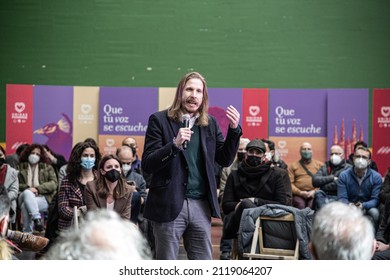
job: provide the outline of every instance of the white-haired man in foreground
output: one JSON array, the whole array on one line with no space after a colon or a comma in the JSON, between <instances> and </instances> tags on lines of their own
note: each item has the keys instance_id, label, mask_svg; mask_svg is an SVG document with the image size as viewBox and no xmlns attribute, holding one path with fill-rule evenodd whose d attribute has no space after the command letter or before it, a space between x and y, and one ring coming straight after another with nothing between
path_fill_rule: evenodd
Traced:
<instances>
[{"instance_id":1,"label":"white-haired man in foreground","mask_svg":"<svg viewBox=\"0 0 390 280\"><path fill-rule=\"evenodd\" d=\"M80 221L79 229L71 228L67 231L61 232L60 239L54 244L42 259L61 260L126 260L124 259L140 260L151 259L151 255L149 247L146 241L135 225L129 221L122 219L115 211L104 209L88 212L84 219Z\"/></svg>"},{"instance_id":2,"label":"white-haired man in foreground","mask_svg":"<svg viewBox=\"0 0 390 280\"><path fill-rule=\"evenodd\" d=\"M340 202L332 202L327 204L316 213L313 221L310 248L314 258L321 260L370 260L373 255L376 243L374 236L374 230L371 222L365 217L360 209L352 207Z\"/></svg>"}]
</instances>

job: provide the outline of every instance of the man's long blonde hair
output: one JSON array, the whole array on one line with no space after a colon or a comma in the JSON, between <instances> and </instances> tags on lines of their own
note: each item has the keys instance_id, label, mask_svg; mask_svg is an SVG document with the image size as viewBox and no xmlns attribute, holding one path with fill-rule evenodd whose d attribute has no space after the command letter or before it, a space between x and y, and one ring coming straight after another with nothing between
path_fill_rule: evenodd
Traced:
<instances>
[{"instance_id":1,"label":"man's long blonde hair","mask_svg":"<svg viewBox=\"0 0 390 280\"><path fill-rule=\"evenodd\" d=\"M202 126L208 126L208 92L206 82L203 76L196 72L190 72L185 75L180 81L177 87L175 97L173 103L168 110L168 117L175 121L180 122L182 121L182 116L183 114L181 105L182 103L182 94L184 90L186 83L191 79L198 79L202 81L203 85L203 94L202 103L198 110L199 116L197 120L196 124Z\"/></svg>"}]
</instances>

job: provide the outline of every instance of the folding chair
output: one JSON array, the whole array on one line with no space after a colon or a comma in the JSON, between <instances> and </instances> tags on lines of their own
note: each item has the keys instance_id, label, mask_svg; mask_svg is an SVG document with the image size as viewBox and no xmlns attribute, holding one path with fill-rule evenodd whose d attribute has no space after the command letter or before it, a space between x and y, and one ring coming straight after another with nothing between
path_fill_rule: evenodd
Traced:
<instances>
[{"instance_id":1,"label":"folding chair","mask_svg":"<svg viewBox=\"0 0 390 280\"><path fill-rule=\"evenodd\" d=\"M243 256L252 259L263 259L274 260L278 259L291 260L297 260L299 257L299 241L297 238L294 222L294 214L288 214L280 217L259 216L256 221L256 225L251 246L250 253L244 253ZM259 253L256 252L257 248Z\"/></svg>"}]
</instances>

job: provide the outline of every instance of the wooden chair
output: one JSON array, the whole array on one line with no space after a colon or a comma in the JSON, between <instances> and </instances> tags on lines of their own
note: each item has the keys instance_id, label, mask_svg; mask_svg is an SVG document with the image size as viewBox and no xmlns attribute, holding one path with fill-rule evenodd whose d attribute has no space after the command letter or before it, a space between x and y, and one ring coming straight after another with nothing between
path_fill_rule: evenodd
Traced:
<instances>
[{"instance_id":1,"label":"wooden chair","mask_svg":"<svg viewBox=\"0 0 390 280\"><path fill-rule=\"evenodd\" d=\"M278 259L291 260L297 260L299 257L299 241L296 236L294 221L294 214L288 214L280 217L259 216L256 221L256 226L252 241L250 253L244 253L243 256L252 259L261 259L274 260ZM279 229L275 231L275 225ZM258 247L258 254L256 251Z\"/></svg>"}]
</instances>

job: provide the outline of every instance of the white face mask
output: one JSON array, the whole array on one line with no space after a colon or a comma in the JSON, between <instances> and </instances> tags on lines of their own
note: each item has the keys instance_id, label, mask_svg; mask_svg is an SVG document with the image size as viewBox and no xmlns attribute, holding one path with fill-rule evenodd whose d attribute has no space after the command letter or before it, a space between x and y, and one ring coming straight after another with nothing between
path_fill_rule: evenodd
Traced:
<instances>
[{"instance_id":1,"label":"white face mask","mask_svg":"<svg viewBox=\"0 0 390 280\"><path fill-rule=\"evenodd\" d=\"M28 158L30 164L35 165L33 164L37 164L40 160L40 156L39 156L35 154L30 154Z\"/></svg>"},{"instance_id":2,"label":"white face mask","mask_svg":"<svg viewBox=\"0 0 390 280\"><path fill-rule=\"evenodd\" d=\"M266 152L265 154L265 158L267 161L271 161L272 159L272 153L270 152Z\"/></svg>"},{"instance_id":3,"label":"white face mask","mask_svg":"<svg viewBox=\"0 0 390 280\"><path fill-rule=\"evenodd\" d=\"M127 174L128 172L129 170L130 172L131 166L130 164L123 164L122 167L124 174Z\"/></svg>"},{"instance_id":4,"label":"white face mask","mask_svg":"<svg viewBox=\"0 0 390 280\"><path fill-rule=\"evenodd\" d=\"M330 162L331 160L332 164L336 166L340 164L341 162L342 161L341 156L334 154L330 157Z\"/></svg>"},{"instance_id":5,"label":"white face mask","mask_svg":"<svg viewBox=\"0 0 390 280\"><path fill-rule=\"evenodd\" d=\"M366 169L368 165L368 161L366 159L360 158L358 158L354 160L354 166L358 169Z\"/></svg>"}]
</instances>

